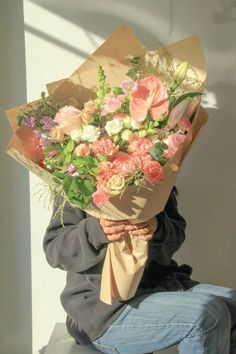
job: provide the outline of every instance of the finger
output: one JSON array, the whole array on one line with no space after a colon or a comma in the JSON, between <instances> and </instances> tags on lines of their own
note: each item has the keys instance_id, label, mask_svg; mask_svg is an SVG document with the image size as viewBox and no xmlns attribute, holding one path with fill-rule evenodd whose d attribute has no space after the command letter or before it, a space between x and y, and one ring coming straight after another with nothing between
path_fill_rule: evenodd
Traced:
<instances>
[{"instance_id":1,"label":"finger","mask_svg":"<svg viewBox=\"0 0 236 354\"><path fill-rule=\"evenodd\" d=\"M151 230L147 228L142 228L144 229L140 229L129 231L129 234L133 236L144 236L148 234L150 234L150 232Z\"/></svg>"},{"instance_id":2,"label":"finger","mask_svg":"<svg viewBox=\"0 0 236 354\"><path fill-rule=\"evenodd\" d=\"M112 242L116 241L120 241L124 239L125 235L124 233L116 233L118 234L113 234L107 235L107 237L109 241L114 241Z\"/></svg>"},{"instance_id":3,"label":"finger","mask_svg":"<svg viewBox=\"0 0 236 354\"><path fill-rule=\"evenodd\" d=\"M104 228L104 232L107 234L114 234L122 232L126 231L125 230L125 225L118 225L116 226L110 227L106 227Z\"/></svg>"},{"instance_id":4,"label":"finger","mask_svg":"<svg viewBox=\"0 0 236 354\"><path fill-rule=\"evenodd\" d=\"M100 224L101 224L105 227L110 227L120 225L125 225L129 224L129 221L127 220L119 220L115 221L117 220L100 219Z\"/></svg>"},{"instance_id":5,"label":"finger","mask_svg":"<svg viewBox=\"0 0 236 354\"><path fill-rule=\"evenodd\" d=\"M148 234L150 235L141 236L137 236L137 238L141 240L148 241L152 239L152 235Z\"/></svg>"}]
</instances>

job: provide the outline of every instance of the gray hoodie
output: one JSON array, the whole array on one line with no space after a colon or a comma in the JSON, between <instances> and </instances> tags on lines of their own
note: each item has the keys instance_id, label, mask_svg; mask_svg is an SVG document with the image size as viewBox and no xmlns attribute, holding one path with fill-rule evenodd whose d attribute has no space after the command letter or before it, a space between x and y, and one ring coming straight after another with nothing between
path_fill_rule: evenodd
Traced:
<instances>
[{"instance_id":1,"label":"gray hoodie","mask_svg":"<svg viewBox=\"0 0 236 354\"><path fill-rule=\"evenodd\" d=\"M44 236L43 245L47 261L52 267L61 269L67 272L67 280L66 285L61 295L61 302L67 314L67 328L69 333L78 343L87 344L102 335L109 326L119 315L124 309L128 303L132 303L132 299L127 301L114 301L112 305L107 305L99 300L101 273L107 245L109 241L100 226L98 219L87 214L78 208L73 208L67 203L64 208L63 218L64 226L62 226L60 215L52 218ZM178 266L172 258L173 254L179 249L185 238L185 231L186 223L183 217L178 213L176 196L177 192L174 186L164 210L156 216L158 220L158 227L148 246L148 258L143 275L135 296L158 291L166 291L187 290L197 283L189 278L193 269L187 265ZM61 198L55 198L55 209L57 209Z\"/></svg>"}]
</instances>

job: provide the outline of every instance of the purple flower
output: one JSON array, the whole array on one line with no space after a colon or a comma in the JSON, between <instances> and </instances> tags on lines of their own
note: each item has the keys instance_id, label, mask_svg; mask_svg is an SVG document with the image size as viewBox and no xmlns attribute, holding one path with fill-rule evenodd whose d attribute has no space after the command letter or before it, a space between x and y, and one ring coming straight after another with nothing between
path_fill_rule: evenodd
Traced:
<instances>
[{"instance_id":1,"label":"purple flower","mask_svg":"<svg viewBox=\"0 0 236 354\"><path fill-rule=\"evenodd\" d=\"M42 125L42 129L45 131L49 131L50 130L58 124L50 117L48 116L43 116L40 120L40 124Z\"/></svg>"},{"instance_id":2,"label":"purple flower","mask_svg":"<svg viewBox=\"0 0 236 354\"><path fill-rule=\"evenodd\" d=\"M23 120L23 125L33 128L35 127L35 118L33 117L28 117Z\"/></svg>"},{"instance_id":3,"label":"purple flower","mask_svg":"<svg viewBox=\"0 0 236 354\"><path fill-rule=\"evenodd\" d=\"M41 134L40 138L40 142L41 146L45 146L44 147L50 144L51 144L51 142L47 137L45 134Z\"/></svg>"},{"instance_id":4,"label":"purple flower","mask_svg":"<svg viewBox=\"0 0 236 354\"><path fill-rule=\"evenodd\" d=\"M37 137L41 138L42 133L40 129L39 128L35 128L33 131L33 132Z\"/></svg>"}]
</instances>

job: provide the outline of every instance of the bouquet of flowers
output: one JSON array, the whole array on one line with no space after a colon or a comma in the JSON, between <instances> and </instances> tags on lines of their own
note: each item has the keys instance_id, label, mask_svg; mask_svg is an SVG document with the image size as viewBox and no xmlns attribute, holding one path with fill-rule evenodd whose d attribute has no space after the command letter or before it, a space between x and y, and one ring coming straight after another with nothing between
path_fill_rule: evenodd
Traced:
<instances>
[{"instance_id":1,"label":"bouquet of flowers","mask_svg":"<svg viewBox=\"0 0 236 354\"><path fill-rule=\"evenodd\" d=\"M60 194L64 201L59 209L63 212L64 202L80 208L97 217L103 217L111 219L131 219L134 223L147 220L163 209L176 178L181 164L193 141L208 118L203 110L199 113L205 75L204 70L200 71L193 59L193 54L200 51L195 37L176 43L168 48L152 50L147 50L125 26L117 31L69 78L48 85L49 97L42 93L40 100L8 111L7 115L16 132L8 146L7 151L27 167L45 180L50 186L53 196ZM107 303L111 303L113 297L125 299L133 296L142 275L147 257L147 245L145 241L137 240L128 235L125 241L109 244L103 270L101 290L101 299ZM189 54L182 60L176 60L171 51L182 53L182 49ZM111 58L111 47L117 49ZM194 45L194 53L188 53ZM122 42L122 47L115 47Z\"/></svg>"}]
</instances>

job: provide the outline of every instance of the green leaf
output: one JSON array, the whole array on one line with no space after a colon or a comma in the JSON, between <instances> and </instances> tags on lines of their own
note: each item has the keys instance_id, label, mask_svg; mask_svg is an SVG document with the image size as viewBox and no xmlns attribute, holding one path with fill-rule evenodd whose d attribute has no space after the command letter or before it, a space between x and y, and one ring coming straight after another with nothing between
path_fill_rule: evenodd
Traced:
<instances>
[{"instance_id":1,"label":"green leaf","mask_svg":"<svg viewBox=\"0 0 236 354\"><path fill-rule=\"evenodd\" d=\"M25 117L24 114L20 113L19 115L18 113L16 120L17 118L17 125L20 127L22 124Z\"/></svg>"},{"instance_id":2,"label":"green leaf","mask_svg":"<svg viewBox=\"0 0 236 354\"><path fill-rule=\"evenodd\" d=\"M166 162L166 160L163 156L164 152L164 150L168 148L168 145L160 141L157 141L154 146L150 149L150 153L151 155L154 159L162 164Z\"/></svg>"},{"instance_id":3,"label":"green leaf","mask_svg":"<svg viewBox=\"0 0 236 354\"><path fill-rule=\"evenodd\" d=\"M63 188L66 194L68 194L70 187L71 184L73 180L73 177L71 176L66 176L64 180L63 181Z\"/></svg>"},{"instance_id":4,"label":"green leaf","mask_svg":"<svg viewBox=\"0 0 236 354\"><path fill-rule=\"evenodd\" d=\"M61 180L62 180L66 177L64 173L60 171L54 171L53 174L54 176Z\"/></svg>"},{"instance_id":5,"label":"green leaf","mask_svg":"<svg viewBox=\"0 0 236 354\"><path fill-rule=\"evenodd\" d=\"M94 181L90 179L83 179L79 177L72 177L72 179L67 190L64 189L66 193L69 200L73 203L78 205L79 207L84 208L86 207L92 198L92 194L96 189Z\"/></svg>"},{"instance_id":6,"label":"green leaf","mask_svg":"<svg viewBox=\"0 0 236 354\"><path fill-rule=\"evenodd\" d=\"M187 98L192 99L198 96L200 96L204 95L203 93L199 92L190 92L185 94L184 94L180 96L176 99L171 102L169 108L170 111L178 104L183 101L183 100Z\"/></svg>"},{"instance_id":7,"label":"green leaf","mask_svg":"<svg viewBox=\"0 0 236 354\"><path fill-rule=\"evenodd\" d=\"M136 56L131 59L131 63L136 65L140 63L141 58L137 56Z\"/></svg>"},{"instance_id":8,"label":"green leaf","mask_svg":"<svg viewBox=\"0 0 236 354\"><path fill-rule=\"evenodd\" d=\"M116 97L118 95L123 94L123 91L121 87L114 87L113 89L113 93Z\"/></svg>"},{"instance_id":9,"label":"green leaf","mask_svg":"<svg viewBox=\"0 0 236 354\"><path fill-rule=\"evenodd\" d=\"M163 142L162 143L162 147L164 150L168 149L168 145Z\"/></svg>"},{"instance_id":10,"label":"green leaf","mask_svg":"<svg viewBox=\"0 0 236 354\"><path fill-rule=\"evenodd\" d=\"M128 76L134 79L136 76L138 72L138 69L134 68L130 68L126 74Z\"/></svg>"},{"instance_id":11,"label":"green leaf","mask_svg":"<svg viewBox=\"0 0 236 354\"><path fill-rule=\"evenodd\" d=\"M162 165L162 166L166 164L168 160L163 157L159 157L157 161Z\"/></svg>"},{"instance_id":12,"label":"green leaf","mask_svg":"<svg viewBox=\"0 0 236 354\"><path fill-rule=\"evenodd\" d=\"M106 161L107 160L107 156L103 154L100 154L99 157L99 161Z\"/></svg>"},{"instance_id":13,"label":"green leaf","mask_svg":"<svg viewBox=\"0 0 236 354\"><path fill-rule=\"evenodd\" d=\"M48 145L44 147L43 148L44 153L46 153L46 154L53 150L55 150L59 152L63 151L62 150L62 148L58 145L54 145L50 144L52 145Z\"/></svg>"},{"instance_id":14,"label":"green leaf","mask_svg":"<svg viewBox=\"0 0 236 354\"><path fill-rule=\"evenodd\" d=\"M163 128L167 125L168 117L164 115L162 115L160 119L159 119L154 122L154 126L157 128Z\"/></svg>"},{"instance_id":15,"label":"green leaf","mask_svg":"<svg viewBox=\"0 0 236 354\"><path fill-rule=\"evenodd\" d=\"M67 153L69 154L64 155L64 163L67 164L71 163L72 159L72 154L71 154Z\"/></svg>"},{"instance_id":16,"label":"green leaf","mask_svg":"<svg viewBox=\"0 0 236 354\"><path fill-rule=\"evenodd\" d=\"M64 152L65 154L70 153L74 150L74 147L75 145L73 140L70 140L64 149Z\"/></svg>"}]
</instances>

